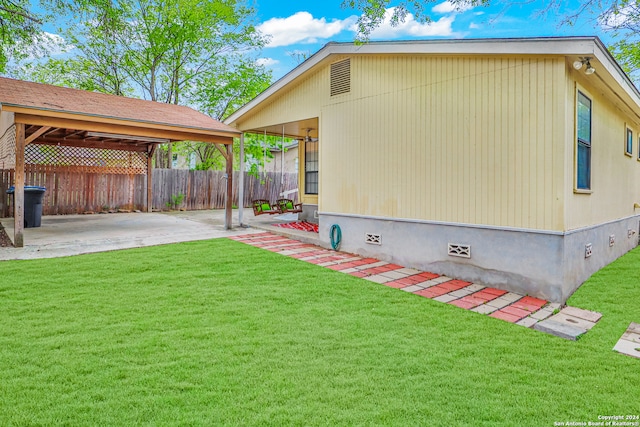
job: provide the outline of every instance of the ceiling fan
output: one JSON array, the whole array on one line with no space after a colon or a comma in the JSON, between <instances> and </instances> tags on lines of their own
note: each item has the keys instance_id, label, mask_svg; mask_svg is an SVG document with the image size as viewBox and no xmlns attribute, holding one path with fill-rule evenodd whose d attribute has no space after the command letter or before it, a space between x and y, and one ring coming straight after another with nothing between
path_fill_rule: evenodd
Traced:
<instances>
[{"instance_id":1,"label":"ceiling fan","mask_svg":"<svg viewBox=\"0 0 640 427\"><path fill-rule=\"evenodd\" d=\"M318 142L318 138L313 138L309 135L311 130L315 130L312 128L307 128L306 131L307 135L303 138L302 137L296 138L296 140L303 141L306 143L311 142Z\"/></svg>"}]
</instances>

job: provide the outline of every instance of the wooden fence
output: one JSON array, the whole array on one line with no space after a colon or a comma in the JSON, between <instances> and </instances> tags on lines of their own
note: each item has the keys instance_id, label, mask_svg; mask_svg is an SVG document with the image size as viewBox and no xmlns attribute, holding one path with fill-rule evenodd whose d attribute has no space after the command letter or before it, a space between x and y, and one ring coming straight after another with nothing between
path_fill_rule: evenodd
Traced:
<instances>
[{"instance_id":1,"label":"wooden fence","mask_svg":"<svg viewBox=\"0 0 640 427\"><path fill-rule=\"evenodd\" d=\"M135 174L129 175L87 173L75 167L66 168L37 165L26 165L26 185L34 185L47 187L43 202L43 215L72 214L113 209L146 210L146 175ZM172 201L182 195L183 199L178 208L191 210L224 208L226 185L225 173L220 171L195 171L176 169L153 169L153 208L159 210L168 209ZM298 175L294 173L271 173L261 174L258 178L245 174L244 191L244 207L250 207L253 199L264 199L274 201L279 198L280 193L296 189L298 185ZM13 217L12 197L5 192L14 182L14 170L0 170L0 217ZM234 172L233 181L233 205L238 206L238 188L239 172ZM297 191L286 196L297 201Z\"/></svg>"},{"instance_id":2,"label":"wooden fence","mask_svg":"<svg viewBox=\"0 0 640 427\"><path fill-rule=\"evenodd\" d=\"M223 208L226 194L226 182L225 173L221 171L197 171L170 169L153 169L153 208L166 208L166 204L171 201L172 196L184 195L184 200L181 207L188 210L211 209ZM270 173L262 174L258 178L245 174L244 189L244 207L251 207L251 201L257 199L267 199L273 201L280 198L279 193L298 188L298 175L294 173ZM233 205L238 206L238 192L239 172L234 172L233 179ZM297 199L297 193L293 193L288 198Z\"/></svg>"}]
</instances>

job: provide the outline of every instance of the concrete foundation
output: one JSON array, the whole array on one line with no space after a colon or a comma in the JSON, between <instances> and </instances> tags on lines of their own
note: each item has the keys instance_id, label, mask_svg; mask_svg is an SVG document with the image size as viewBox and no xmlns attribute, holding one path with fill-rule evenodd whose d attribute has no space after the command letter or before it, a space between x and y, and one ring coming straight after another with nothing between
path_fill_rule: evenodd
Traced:
<instances>
[{"instance_id":1,"label":"concrete foundation","mask_svg":"<svg viewBox=\"0 0 640 427\"><path fill-rule=\"evenodd\" d=\"M318 205L307 204L303 204L303 212L299 214L299 220L303 220L311 223L318 224L319 222L318 209Z\"/></svg>"},{"instance_id":2,"label":"concrete foundation","mask_svg":"<svg viewBox=\"0 0 640 427\"><path fill-rule=\"evenodd\" d=\"M495 287L523 295L529 295L555 302L562 303L592 274L638 245L639 215L587 228L566 232L502 228L464 224L455 224L325 213L320 213L320 240L325 245L329 245L329 230L332 224L340 225L342 233L342 244L340 250L373 257L402 265ZM591 255L585 258L585 247L591 243ZM610 247L610 238L613 234L613 245Z\"/></svg>"}]
</instances>

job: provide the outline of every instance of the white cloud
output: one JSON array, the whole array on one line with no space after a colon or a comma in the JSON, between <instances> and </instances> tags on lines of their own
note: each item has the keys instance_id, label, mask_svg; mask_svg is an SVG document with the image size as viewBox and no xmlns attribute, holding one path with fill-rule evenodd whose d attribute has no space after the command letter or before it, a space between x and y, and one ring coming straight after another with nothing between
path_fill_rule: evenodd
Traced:
<instances>
[{"instance_id":1,"label":"white cloud","mask_svg":"<svg viewBox=\"0 0 640 427\"><path fill-rule=\"evenodd\" d=\"M469 29L480 29L481 27L481 26L477 24L472 22L471 24L470 22Z\"/></svg>"},{"instance_id":2,"label":"white cloud","mask_svg":"<svg viewBox=\"0 0 640 427\"><path fill-rule=\"evenodd\" d=\"M59 56L69 52L76 47L67 43L63 37L57 34L43 32L33 36L30 44L17 46L16 49L19 49L23 58L31 60L38 59L48 56Z\"/></svg>"},{"instance_id":3,"label":"white cloud","mask_svg":"<svg viewBox=\"0 0 640 427\"><path fill-rule=\"evenodd\" d=\"M432 8L432 12L440 14L447 14L453 12L464 12L473 8L473 6L467 4L460 6L455 5L449 1L445 1L436 5Z\"/></svg>"},{"instance_id":4,"label":"white cloud","mask_svg":"<svg viewBox=\"0 0 640 427\"><path fill-rule=\"evenodd\" d=\"M273 58L260 58L256 60L256 65L268 67L271 67L280 63L280 61Z\"/></svg>"},{"instance_id":5,"label":"white cloud","mask_svg":"<svg viewBox=\"0 0 640 427\"><path fill-rule=\"evenodd\" d=\"M302 11L285 18L272 18L257 26L257 29L262 33L270 37L267 47L287 46L299 43L314 43L321 39L329 39L344 30L352 26L355 21L356 17L350 17L344 20L334 20L327 22L325 18L316 19L308 12Z\"/></svg>"},{"instance_id":6,"label":"white cloud","mask_svg":"<svg viewBox=\"0 0 640 427\"><path fill-rule=\"evenodd\" d=\"M452 24L455 19L454 15L445 16L435 21L427 23L423 23L416 21L414 15L408 13L403 21L394 26L390 22L395 8L390 8L386 10L384 22L370 34L370 39L388 39L403 36L423 37L428 36L454 36L455 34L452 29ZM355 31L355 25L351 29Z\"/></svg>"},{"instance_id":7,"label":"white cloud","mask_svg":"<svg viewBox=\"0 0 640 427\"><path fill-rule=\"evenodd\" d=\"M598 20L600 25L605 31L619 28L630 21L637 20L638 6L628 5L629 6L622 7L612 12L608 11L599 16Z\"/></svg>"}]
</instances>

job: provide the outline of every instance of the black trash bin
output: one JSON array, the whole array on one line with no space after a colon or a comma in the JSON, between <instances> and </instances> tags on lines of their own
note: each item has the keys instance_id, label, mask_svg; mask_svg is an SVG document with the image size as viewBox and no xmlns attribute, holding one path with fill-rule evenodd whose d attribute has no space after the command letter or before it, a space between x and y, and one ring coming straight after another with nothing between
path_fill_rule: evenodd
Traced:
<instances>
[{"instance_id":1,"label":"black trash bin","mask_svg":"<svg viewBox=\"0 0 640 427\"><path fill-rule=\"evenodd\" d=\"M40 227L41 225L42 209L42 202L46 188L39 186L24 186L24 227L29 228ZM7 191L8 194L14 194L15 190L14 186L11 186Z\"/></svg>"}]
</instances>

